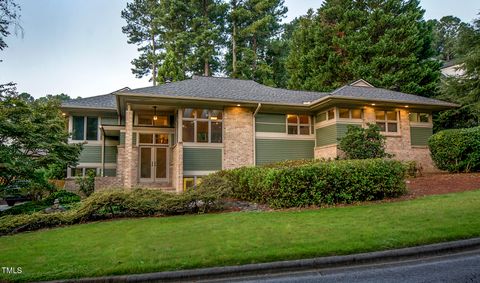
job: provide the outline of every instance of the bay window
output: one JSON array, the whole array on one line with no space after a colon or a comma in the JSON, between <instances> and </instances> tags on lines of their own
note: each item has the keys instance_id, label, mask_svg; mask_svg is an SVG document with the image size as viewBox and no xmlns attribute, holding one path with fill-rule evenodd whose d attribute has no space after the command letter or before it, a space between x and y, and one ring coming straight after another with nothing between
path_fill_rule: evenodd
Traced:
<instances>
[{"instance_id":1,"label":"bay window","mask_svg":"<svg viewBox=\"0 0 480 283\"><path fill-rule=\"evenodd\" d=\"M223 115L222 111L218 110L194 109L183 109L182 132L183 142L212 143L223 143L223 125L222 121Z\"/></svg>"}]
</instances>

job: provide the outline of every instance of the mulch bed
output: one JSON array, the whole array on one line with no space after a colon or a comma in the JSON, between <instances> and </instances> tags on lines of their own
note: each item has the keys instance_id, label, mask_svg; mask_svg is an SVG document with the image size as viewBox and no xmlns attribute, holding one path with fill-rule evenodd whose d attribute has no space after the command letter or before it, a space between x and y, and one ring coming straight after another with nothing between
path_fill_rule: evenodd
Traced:
<instances>
[{"instance_id":1,"label":"mulch bed","mask_svg":"<svg viewBox=\"0 0 480 283\"><path fill-rule=\"evenodd\" d=\"M480 173L460 173L456 174L446 173L437 173L433 174L425 174L419 177L410 179L407 182L408 194L399 199L411 199L429 195L434 195L452 193L480 189Z\"/></svg>"}]
</instances>

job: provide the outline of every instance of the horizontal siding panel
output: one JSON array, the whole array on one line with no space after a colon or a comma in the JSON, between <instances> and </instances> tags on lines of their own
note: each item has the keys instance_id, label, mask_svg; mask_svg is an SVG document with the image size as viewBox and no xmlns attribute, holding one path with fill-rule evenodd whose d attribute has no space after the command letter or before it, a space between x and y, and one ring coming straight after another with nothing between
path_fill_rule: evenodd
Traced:
<instances>
[{"instance_id":1,"label":"horizontal siding panel","mask_svg":"<svg viewBox=\"0 0 480 283\"><path fill-rule=\"evenodd\" d=\"M265 132L282 133L286 133L286 125L284 124L268 124L256 123L255 127L255 131L258 132Z\"/></svg>"},{"instance_id":2,"label":"horizontal siding panel","mask_svg":"<svg viewBox=\"0 0 480 283\"><path fill-rule=\"evenodd\" d=\"M290 140L268 139L256 139L256 164L259 165L286 160L313 159L314 157L314 148L315 144L314 141L308 140Z\"/></svg>"},{"instance_id":3,"label":"horizontal siding panel","mask_svg":"<svg viewBox=\"0 0 480 283\"><path fill-rule=\"evenodd\" d=\"M316 141L316 143L317 147L329 145L337 143L337 124L333 124L322 128L319 128L315 129Z\"/></svg>"},{"instance_id":4,"label":"horizontal siding panel","mask_svg":"<svg viewBox=\"0 0 480 283\"><path fill-rule=\"evenodd\" d=\"M337 140L343 138L347 132L348 128L349 125L354 126L361 127L361 124L336 124L337 126Z\"/></svg>"},{"instance_id":5,"label":"horizontal siding panel","mask_svg":"<svg viewBox=\"0 0 480 283\"><path fill-rule=\"evenodd\" d=\"M102 125L117 125L118 123L118 118L116 117L102 117L101 120Z\"/></svg>"},{"instance_id":6,"label":"horizontal siding panel","mask_svg":"<svg viewBox=\"0 0 480 283\"><path fill-rule=\"evenodd\" d=\"M101 161L101 146L84 146L79 158L79 162L82 163L100 163Z\"/></svg>"},{"instance_id":7,"label":"horizontal siding panel","mask_svg":"<svg viewBox=\"0 0 480 283\"><path fill-rule=\"evenodd\" d=\"M286 118L285 114L270 114L260 113L255 116L255 120L256 122L271 123L280 123L285 124L286 122Z\"/></svg>"},{"instance_id":8,"label":"horizontal siding panel","mask_svg":"<svg viewBox=\"0 0 480 283\"><path fill-rule=\"evenodd\" d=\"M183 171L207 171L222 170L222 149L214 148L183 148Z\"/></svg>"},{"instance_id":9,"label":"horizontal siding panel","mask_svg":"<svg viewBox=\"0 0 480 283\"><path fill-rule=\"evenodd\" d=\"M105 163L116 163L117 161L117 146L105 146Z\"/></svg>"},{"instance_id":10,"label":"horizontal siding panel","mask_svg":"<svg viewBox=\"0 0 480 283\"><path fill-rule=\"evenodd\" d=\"M410 130L411 141L411 145L418 146L424 146L428 145L428 140L433 133L433 129L432 128L422 127L411 127Z\"/></svg>"}]
</instances>

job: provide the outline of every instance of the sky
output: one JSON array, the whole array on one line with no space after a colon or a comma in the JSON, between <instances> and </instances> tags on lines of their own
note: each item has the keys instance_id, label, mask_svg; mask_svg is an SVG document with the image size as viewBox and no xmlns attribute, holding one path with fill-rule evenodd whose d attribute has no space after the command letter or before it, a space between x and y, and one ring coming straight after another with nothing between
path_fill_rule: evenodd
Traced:
<instances>
[{"instance_id":1,"label":"sky","mask_svg":"<svg viewBox=\"0 0 480 283\"><path fill-rule=\"evenodd\" d=\"M73 97L85 97L109 93L127 86L133 88L143 87L152 85L147 78L137 79L131 72L131 62L138 54L135 45L128 44L126 36L120 30L126 24L119 14L126 6L127 0L15 0L21 7L21 22L24 32L9 36L6 41L9 47L0 54L0 84L12 81L17 83L18 92L27 92L36 97L52 94L65 93ZM476 0L421 0L421 6L426 10L425 19L438 19L446 15L454 15L466 22L471 22L480 11L480 2ZM306 13L309 8L317 9L321 6L322 0L284 0L289 11L284 21L287 22Z\"/></svg>"}]
</instances>

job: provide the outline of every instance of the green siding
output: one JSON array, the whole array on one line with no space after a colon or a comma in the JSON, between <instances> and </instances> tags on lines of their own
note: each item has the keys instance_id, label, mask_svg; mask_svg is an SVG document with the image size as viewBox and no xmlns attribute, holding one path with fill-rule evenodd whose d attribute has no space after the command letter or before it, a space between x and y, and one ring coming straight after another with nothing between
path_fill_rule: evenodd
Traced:
<instances>
[{"instance_id":1,"label":"green siding","mask_svg":"<svg viewBox=\"0 0 480 283\"><path fill-rule=\"evenodd\" d=\"M268 124L256 123L255 127L255 131L258 132L265 132L282 133L286 133L286 125L284 124Z\"/></svg>"},{"instance_id":2,"label":"green siding","mask_svg":"<svg viewBox=\"0 0 480 283\"><path fill-rule=\"evenodd\" d=\"M313 159L314 157L314 148L315 144L313 140L289 140L267 139L256 139L256 164L259 165L286 160Z\"/></svg>"},{"instance_id":3,"label":"green siding","mask_svg":"<svg viewBox=\"0 0 480 283\"><path fill-rule=\"evenodd\" d=\"M125 144L125 132L121 132L120 135L120 140L119 138L120 144L123 144L121 145Z\"/></svg>"},{"instance_id":4,"label":"green siding","mask_svg":"<svg viewBox=\"0 0 480 283\"><path fill-rule=\"evenodd\" d=\"M105 146L105 163L116 163L117 161L117 146Z\"/></svg>"},{"instance_id":5,"label":"green siding","mask_svg":"<svg viewBox=\"0 0 480 283\"><path fill-rule=\"evenodd\" d=\"M410 130L411 141L411 145L418 146L424 146L428 145L428 140L433 133L433 132L432 128L422 127L411 127Z\"/></svg>"},{"instance_id":6,"label":"green siding","mask_svg":"<svg viewBox=\"0 0 480 283\"><path fill-rule=\"evenodd\" d=\"M316 145L317 147L334 144L337 142L337 124L333 124L322 128L318 128L315 130L316 140Z\"/></svg>"},{"instance_id":7,"label":"green siding","mask_svg":"<svg viewBox=\"0 0 480 283\"><path fill-rule=\"evenodd\" d=\"M222 149L216 148L183 148L183 171L213 171L222 169Z\"/></svg>"},{"instance_id":8,"label":"green siding","mask_svg":"<svg viewBox=\"0 0 480 283\"><path fill-rule=\"evenodd\" d=\"M286 115L284 114L270 114L258 113L255 117L256 122L265 123L281 123L285 124L286 122Z\"/></svg>"},{"instance_id":9,"label":"green siding","mask_svg":"<svg viewBox=\"0 0 480 283\"><path fill-rule=\"evenodd\" d=\"M116 169L105 169L104 172L104 176L115 177L116 175Z\"/></svg>"},{"instance_id":10,"label":"green siding","mask_svg":"<svg viewBox=\"0 0 480 283\"><path fill-rule=\"evenodd\" d=\"M118 118L116 117L101 117L101 121L102 125L117 125L118 123Z\"/></svg>"},{"instance_id":11,"label":"green siding","mask_svg":"<svg viewBox=\"0 0 480 283\"><path fill-rule=\"evenodd\" d=\"M79 162L82 163L100 163L101 161L101 146L84 146L84 147L80 155Z\"/></svg>"},{"instance_id":12,"label":"green siding","mask_svg":"<svg viewBox=\"0 0 480 283\"><path fill-rule=\"evenodd\" d=\"M317 147L319 147L338 143L338 139L342 138L346 134L347 130L349 124L340 124L336 123L338 124L333 124L325 127L316 129L315 135L316 134ZM360 125L355 125L358 126L362 126ZM352 124L350 125L354 125L356 124Z\"/></svg>"}]
</instances>

